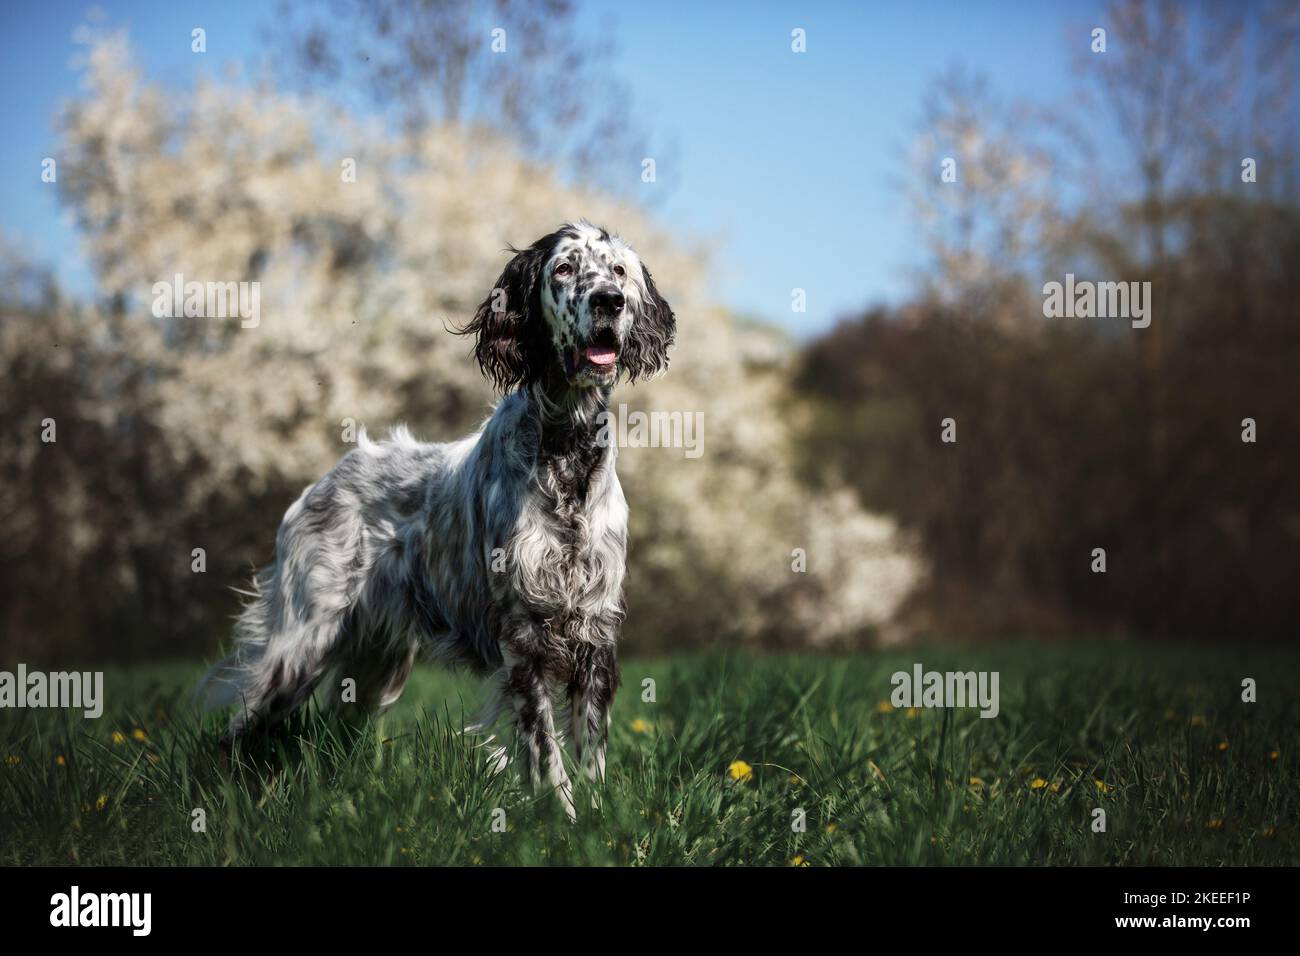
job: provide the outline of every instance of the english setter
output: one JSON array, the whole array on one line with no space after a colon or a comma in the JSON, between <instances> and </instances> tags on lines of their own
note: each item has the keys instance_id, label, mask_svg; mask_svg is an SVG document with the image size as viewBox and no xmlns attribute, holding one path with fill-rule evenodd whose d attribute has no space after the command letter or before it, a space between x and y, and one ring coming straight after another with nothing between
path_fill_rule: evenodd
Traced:
<instances>
[{"instance_id":1,"label":"english setter","mask_svg":"<svg viewBox=\"0 0 1300 956\"><path fill-rule=\"evenodd\" d=\"M462 333L476 336L474 355L504 397L477 433L447 444L418 443L400 426L388 441L373 443L364 438L288 509L277 534L275 560L256 574L251 599L236 623L234 652L210 671L201 686L210 706L237 704L225 740L280 719L303 703L323 676L355 680L356 703L375 711L397 700L420 652L497 677L498 704L513 709L516 746L533 787L550 786L573 818L573 795L556 729L554 694L566 688L576 763L593 783L603 782L610 706L619 681L615 649L622 621L628 508L615 471L616 451L603 414L620 373L632 381L667 369L676 318L634 250L620 238L585 221L564 226L515 254ZM503 767L509 755L498 747L492 760Z\"/></svg>"}]
</instances>

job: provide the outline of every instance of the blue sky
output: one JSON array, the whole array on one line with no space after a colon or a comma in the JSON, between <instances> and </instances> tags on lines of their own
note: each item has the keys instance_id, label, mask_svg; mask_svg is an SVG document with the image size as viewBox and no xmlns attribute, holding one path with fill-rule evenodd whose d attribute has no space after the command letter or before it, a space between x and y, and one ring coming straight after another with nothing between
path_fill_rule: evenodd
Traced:
<instances>
[{"instance_id":1,"label":"blue sky","mask_svg":"<svg viewBox=\"0 0 1300 956\"><path fill-rule=\"evenodd\" d=\"M673 189L654 203L655 216L665 225L719 241L717 298L736 310L777 321L802 338L872 303L901 301L922 253L897 187L928 82L948 66L961 65L987 75L1001 94L1055 100L1070 88L1067 28L1085 45L1088 26L1103 23L1098 2L915 2L589 4L588 29L612 32L619 72L645 125L657 139L670 145L658 173ZM54 269L72 291L86 294L94 285L54 191L39 179L41 158L52 154L52 120L59 102L77 92L72 35L93 4L6 0L0 26L0 231ZM234 0L189 3L100 0L109 24L126 26L147 75L168 85L189 86L199 71L217 72L227 59L248 60L263 52L275 4ZM196 25L207 29L209 54L200 58L189 53L189 30ZM792 314L789 301L793 287L807 290L807 313ZM790 30L806 29L808 53L791 53Z\"/></svg>"}]
</instances>

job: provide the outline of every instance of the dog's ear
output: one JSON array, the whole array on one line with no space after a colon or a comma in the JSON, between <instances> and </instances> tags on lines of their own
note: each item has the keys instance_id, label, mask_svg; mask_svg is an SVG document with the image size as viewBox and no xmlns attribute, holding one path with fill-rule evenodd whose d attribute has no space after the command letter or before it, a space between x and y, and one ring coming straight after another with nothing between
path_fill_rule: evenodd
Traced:
<instances>
[{"instance_id":1,"label":"dog's ear","mask_svg":"<svg viewBox=\"0 0 1300 956\"><path fill-rule=\"evenodd\" d=\"M669 364L668 352L675 339L675 315L668 303L660 294L648 269L641 264L643 292L624 345L622 364L628 373L630 381L634 382L640 377L649 378L665 371Z\"/></svg>"},{"instance_id":2,"label":"dog's ear","mask_svg":"<svg viewBox=\"0 0 1300 956\"><path fill-rule=\"evenodd\" d=\"M545 259L544 251L538 244L523 250L509 249L514 255L469 323L457 332L476 335L474 353L482 371L503 395L517 386L529 384L541 375L547 339L545 322L541 314L538 281Z\"/></svg>"}]
</instances>

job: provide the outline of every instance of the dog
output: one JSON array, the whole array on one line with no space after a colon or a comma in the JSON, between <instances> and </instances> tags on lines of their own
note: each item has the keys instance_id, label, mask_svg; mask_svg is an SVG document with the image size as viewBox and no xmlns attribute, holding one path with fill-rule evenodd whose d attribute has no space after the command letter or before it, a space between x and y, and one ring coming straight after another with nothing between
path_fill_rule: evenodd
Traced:
<instances>
[{"instance_id":1,"label":"dog","mask_svg":"<svg viewBox=\"0 0 1300 956\"><path fill-rule=\"evenodd\" d=\"M504 708L512 711L516 752L533 787L554 790L571 820L575 815L572 785L565 768L555 699L566 692L575 764L595 788L604 782L610 707L619 683L616 649L624 615L628 507L615 470L616 449L605 425L610 394L621 377L633 382L667 371L676 318L635 251L621 238L584 220L565 225L514 255L469 323L455 332L475 337L473 352L482 370L503 397L476 434L445 444L420 443L399 426L387 441L372 443L362 432L355 448L290 506L278 530L274 561L256 573L248 602L236 622L234 652L206 675L199 688L209 707L237 705L223 743L280 720L304 703L325 675L355 680L355 701L368 711L380 711L397 701L419 655L494 677L494 704L472 730L484 731ZM489 761L499 770L511 759L505 747L496 747Z\"/></svg>"}]
</instances>

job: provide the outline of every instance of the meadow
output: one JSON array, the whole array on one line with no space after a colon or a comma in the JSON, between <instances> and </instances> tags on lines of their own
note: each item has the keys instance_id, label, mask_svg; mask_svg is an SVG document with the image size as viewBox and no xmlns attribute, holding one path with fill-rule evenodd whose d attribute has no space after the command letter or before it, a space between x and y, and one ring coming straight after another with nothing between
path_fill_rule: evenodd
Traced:
<instances>
[{"instance_id":1,"label":"meadow","mask_svg":"<svg viewBox=\"0 0 1300 956\"><path fill-rule=\"evenodd\" d=\"M484 695L479 681L432 669L419 669L397 707L355 727L310 710L222 763L218 747L219 716L200 717L187 704L198 663L108 671L105 715L94 721L70 711L0 711L0 865L796 865L1294 865L1300 862L1300 769L1296 754L1300 660L1286 652L1093 644L1079 647L1010 645L974 650L912 648L850 656L698 655L623 661L624 686L614 708L607 781L599 809L590 809L591 790L578 785L579 822L569 824L552 796L532 794L513 771L491 777L475 741L456 732ZM890 706L891 674L919 662L938 670L996 669L1000 674L1000 714L983 720L972 710L901 709ZM1258 681L1258 703L1240 700L1244 677ZM1105 831L1096 833L1097 808L1105 812Z\"/></svg>"}]
</instances>

